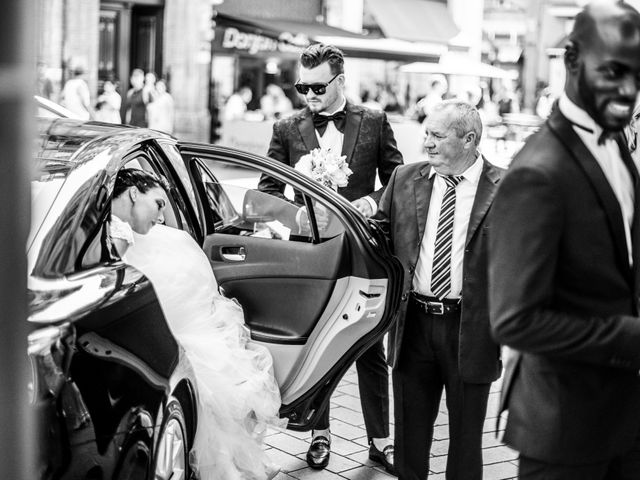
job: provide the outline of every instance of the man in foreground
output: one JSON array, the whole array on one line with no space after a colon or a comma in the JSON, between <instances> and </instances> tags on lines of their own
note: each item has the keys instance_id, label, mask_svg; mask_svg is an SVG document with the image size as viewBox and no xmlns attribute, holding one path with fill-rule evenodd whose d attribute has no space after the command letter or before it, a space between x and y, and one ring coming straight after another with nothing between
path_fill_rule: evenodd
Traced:
<instances>
[{"instance_id":1,"label":"man in foreground","mask_svg":"<svg viewBox=\"0 0 640 480\"><path fill-rule=\"evenodd\" d=\"M438 413L442 391L446 391L450 438L446 474L447 480L482 480L481 440L490 385L500 374L499 348L490 337L487 298L487 231L489 227L490 209L501 171L486 161L477 150L483 129L479 114L471 104L450 99L434 106L425 122L426 132L425 147L430 161L401 166L395 171L381 200L378 216L384 229L389 232L394 252L405 266L404 293L397 323L389 337L389 362L393 367L395 419L396 469L401 480L424 480L429 474L429 458L435 420Z\"/></svg>"},{"instance_id":2,"label":"man in foreground","mask_svg":"<svg viewBox=\"0 0 640 480\"><path fill-rule=\"evenodd\" d=\"M394 169L402 163L402 156L397 148L393 132L384 113L353 105L346 101L344 94L344 60L342 52L334 46L314 43L301 54L300 78L295 89L307 100L307 107L300 112L274 124L272 137L267 156L294 167L301 157L319 147L344 155L352 173L346 186L337 191L348 200L367 218L377 211L377 203ZM364 353L356 362L360 395L365 425L370 444L369 458L382 464L388 472L393 473L393 446L389 437L389 424L388 369L385 360L383 345L381 339ZM329 411L328 407L314 428L312 441L306 457L310 468L323 469L329 463L330 451ZM285 184L263 174L259 183L259 190L284 198ZM375 191L376 173L383 187Z\"/></svg>"},{"instance_id":3,"label":"man in foreground","mask_svg":"<svg viewBox=\"0 0 640 480\"><path fill-rule=\"evenodd\" d=\"M564 94L540 131L531 138L515 158L498 191L494 204L490 248L490 293L491 321L496 340L517 350L513 361L508 365L503 386L503 405L509 412L504 441L520 452L519 478L534 479L640 479L640 376L640 319L638 313L640 266L640 221L638 173L631 160L621 132L630 119L640 81L640 14L623 2L599 1L586 6L578 15L565 52L567 79Z\"/></svg>"}]
</instances>

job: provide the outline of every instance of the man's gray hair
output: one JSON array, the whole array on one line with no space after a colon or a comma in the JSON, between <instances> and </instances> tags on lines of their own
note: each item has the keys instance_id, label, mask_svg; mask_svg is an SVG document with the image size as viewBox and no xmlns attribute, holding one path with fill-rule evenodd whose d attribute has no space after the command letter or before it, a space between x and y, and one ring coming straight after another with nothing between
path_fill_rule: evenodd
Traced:
<instances>
[{"instance_id":1,"label":"man's gray hair","mask_svg":"<svg viewBox=\"0 0 640 480\"><path fill-rule=\"evenodd\" d=\"M434 105L432 112L447 110L454 112L449 127L453 129L459 138L470 132L474 132L476 137L475 141L476 147L480 142L483 128L481 119L478 110L471 104L465 101L457 99L449 99Z\"/></svg>"}]
</instances>

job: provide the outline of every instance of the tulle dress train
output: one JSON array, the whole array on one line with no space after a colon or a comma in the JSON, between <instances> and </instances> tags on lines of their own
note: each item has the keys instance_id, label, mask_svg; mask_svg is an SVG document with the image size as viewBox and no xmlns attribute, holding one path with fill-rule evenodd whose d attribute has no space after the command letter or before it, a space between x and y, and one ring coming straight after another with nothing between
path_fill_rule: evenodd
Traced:
<instances>
[{"instance_id":1,"label":"tulle dress train","mask_svg":"<svg viewBox=\"0 0 640 480\"><path fill-rule=\"evenodd\" d=\"M273 477L279 471L262 449L263 438L268 425L283 427L285 422L279 419L280 396L277 384L273 376L272 359L268 350L251 342L244 321L242 309L235 301L221 296L208 260L198 245L186 232L157 224L147 235L135 235L135 243L126 251L126 261L144 273L152 282L172 332L183 347L195 371L199 394L199 421L193 450L202 480L261 480Z\"/></svg>"}]
</instances>

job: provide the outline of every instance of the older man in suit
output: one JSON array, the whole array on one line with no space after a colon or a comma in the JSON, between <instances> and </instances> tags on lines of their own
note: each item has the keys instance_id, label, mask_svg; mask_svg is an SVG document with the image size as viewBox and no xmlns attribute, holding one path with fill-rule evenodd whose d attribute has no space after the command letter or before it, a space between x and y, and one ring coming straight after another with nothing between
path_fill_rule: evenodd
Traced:
<instances>
[{"instance_id":1,"label":"older man in suit","mask_svg":"<svg viewBox=\"0 0 640 480\"><path fill-rule=\"evenodd\" d=\"M491 323L497 340L517 350L513 362L509 362L503 386L503 404L509 411L504 441L520 452L520 479L640 479L640 322L639 313L640 243L640 194L637 174L621 132L630 119L640 82L640 14L624 2L600 1L587 5L577 17L564 55L567 77L565 91L547 121L516 156L499 189L494 204L490 251L490 291Z\"/></svg>"},{"instance_id":2,"label":"older man in suit","mask_svg":"<svg viewBox=\"0 0 640 480\"><path fill-rule=\"evenodd\" d=\"M297 91L306 97L307 107L297 114L275 123L267 156L294 167L302 156L319 147L346 155L346 160L352 172L346 187L339 188L337 192L349 200L366 218L377 212L377 202L394 169L403 162L397 147L393 132L384 113L351 104L344 97L344 60L342 52L334 46L314 43L301 54L300 78L296 86ZM388 372L381 340L364 353L356 362L361 400L366 429L370 444L369 457L382 465L393 474L393 446L389 440L388 413ZM312 442L307 455L307 462L311 468L322 469L328 464L330 451L329 412L328 408L314 428ZM269 176L263 176L259 183L259 190L284 198L284 184ZM376 173L383 187L375 191Z\"/></svg>"},{"instance_id":3,"label":"older man in suit","mask_svg":"<svg viewBox=\"0 0 640 480\"><path fill-rule=\"evenodd\" d=\"M477 149L483 131L478 111L470 104L457 100L449 100L434 106L425 122L426 132L425 147L430 160L400 167L394 173L382 197L377 217L389 234L394 252L405 267L404 292L397 323L389 338L389 361L393 368L393 383L395 411L396 470L402 480L425 480L429 471L429 455L435 422L443 389L446 393L450 435L446 478L450 480L480 480L482 476L481 438L490 385L501 373L499 350L490 335L487 299L487 234L490 222L490 208L502 170L487 162Z\"/></svg>"}]
</instances>

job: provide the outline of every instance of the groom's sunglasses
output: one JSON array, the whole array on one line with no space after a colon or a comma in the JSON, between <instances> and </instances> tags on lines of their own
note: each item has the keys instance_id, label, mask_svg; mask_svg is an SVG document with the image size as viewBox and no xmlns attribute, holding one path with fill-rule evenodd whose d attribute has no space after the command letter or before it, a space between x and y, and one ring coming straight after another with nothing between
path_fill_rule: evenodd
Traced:
<instances>
[{"instance_id":1,"label":"groom's sunglasses","mask_svg":"<svg viewBox=\"0 0 640 480\"><path fill-rule=\"evenodd\" d=\"M294 85L296 89L301 95L306 95L311 89L315 95L324 95L326 92L327 86L335 80L341 73L337 73L328 83L314 83L310 84L302 83L297 83Z\"/></svg>"}]
</instances>

